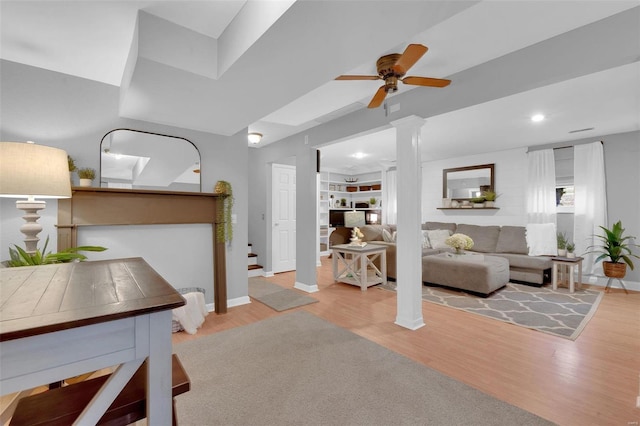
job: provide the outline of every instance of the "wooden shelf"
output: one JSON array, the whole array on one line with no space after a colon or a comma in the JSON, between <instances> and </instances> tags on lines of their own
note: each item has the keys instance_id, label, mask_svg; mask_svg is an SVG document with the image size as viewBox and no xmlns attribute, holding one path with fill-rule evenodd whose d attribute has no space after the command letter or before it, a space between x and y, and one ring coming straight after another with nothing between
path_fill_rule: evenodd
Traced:
<instances>
[{"instance_id":1,"label":"wooden shelf","mask_svg":"<svg viewBox=\"0 0 640 426\"><path fill-rule=\"evenodd\" d=\"M482 210L499 210L499 208L497 207L447 207L439 207L438 210L461 210L465 211Z\"/></svg>"}]
</instances>

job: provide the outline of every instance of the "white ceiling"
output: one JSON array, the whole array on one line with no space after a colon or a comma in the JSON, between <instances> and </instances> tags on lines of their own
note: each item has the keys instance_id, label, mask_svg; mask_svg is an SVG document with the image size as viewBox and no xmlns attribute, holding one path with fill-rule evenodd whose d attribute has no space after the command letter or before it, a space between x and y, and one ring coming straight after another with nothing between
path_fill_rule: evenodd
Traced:
<instances>
[{"instance_id":1,"label":"white ceiling","mask_svg":"<svg viewBox=\"0 0 640 426\"><path fill-rule=\"evenodd\" d=\"M310 0L252 1L0 1L1 58L122 87L121 116L231 136L245 128L265 134L261 147L352 112L362 110L381 83L377 81L333 81L339 74L375 74L375 61L380 55L403 51L408 43L423 43L430 49L408 74L445 78L476 67L634 7L639 29L637 40L619 40L640 45L640 15L637 0L501 1L316 1ZM640 129L640 46L636 55L625 64L603 65L598 73L548 77L551 84L428 118L423 135L425 158L446 158L481 150L498 150ZM360 163L385 164L394 160L393 135L387 131L353 140L368 156ZM323 164L332 168L367 167L346 156L356 147L322 148ZM388 101L402 105L403 96L410 91L423 91L425 96L444 89L402 87ZM549 119L533 124L528 117L535 112L543 112ZM591 127L595 130L579 133L567 132ZM593 55L601 54L594 45Z\"/></svg>"}]
</instances>

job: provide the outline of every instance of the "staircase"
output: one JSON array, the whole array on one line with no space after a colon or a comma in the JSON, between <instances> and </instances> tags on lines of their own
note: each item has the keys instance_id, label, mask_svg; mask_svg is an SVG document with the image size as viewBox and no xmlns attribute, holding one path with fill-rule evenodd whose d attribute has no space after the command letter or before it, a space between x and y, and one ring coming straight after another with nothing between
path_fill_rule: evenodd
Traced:
<instances>
[{"instance_id":1,"label":"staircase","mask_svg":"<svg viewBox=\"0 0 640 426\"><path fill-rule=\"evenodd\" d=\"M257 263L257 257L258 255L252 252L252 245L248 243L248 277L263 276L263 267Z\"/></svg>"}]
</instances>

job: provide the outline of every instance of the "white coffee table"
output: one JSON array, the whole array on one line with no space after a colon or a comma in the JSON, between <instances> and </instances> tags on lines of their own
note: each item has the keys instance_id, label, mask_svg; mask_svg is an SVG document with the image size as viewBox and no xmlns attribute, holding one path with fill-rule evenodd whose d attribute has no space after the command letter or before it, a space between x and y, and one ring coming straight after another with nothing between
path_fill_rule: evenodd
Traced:
<instances>
[{"instance_id":1,"label":"white coffee table","mask_svg":"<svg viewBox=\"0 0 640 426\"><path fill-rule=\"evenodd\" d=\"M363 247L355 246L348 244L340 244L331 247L333 254L332 258L333 276L336 281L359 286L363 292L370 286L382 283L386 283L387 279L386 260L386 246L381 245L369 244ZM373 262L379 257L380 259L380 269Z\"/></svg>"}]
</instances>

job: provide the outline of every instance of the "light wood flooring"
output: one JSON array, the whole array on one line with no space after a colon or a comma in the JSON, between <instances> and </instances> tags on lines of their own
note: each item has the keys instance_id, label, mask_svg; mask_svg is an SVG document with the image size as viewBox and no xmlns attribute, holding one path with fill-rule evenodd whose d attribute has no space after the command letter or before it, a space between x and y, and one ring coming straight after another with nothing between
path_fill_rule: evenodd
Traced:
<instances>
[{"instance_id":1,"label":"light wood flooring","mask_svg":"<svg viewBox=\"0 0 640 426\"><path fill-rule=\"evenodd\" d=\"M596 313L578 338L573 341L426 302L422 303L425 326L413 332L394 324L396 313L396 293L372 287L363 293L358 287L334 282L329 259L323 258L317 273L319 291L310 295L320 301L300 308L333 323L502 400L522 408L560 425L639 425L640 409L635 406L640 394L640 293L614 290L605 294ZM251 304L230 308L226 315L210 314L202 328L193 336L183 333L174 334L174 344L290 312L279 313L253 299ZM268 280L288 288L294 288L295 272L278 274Z\"/></svg>"}]
</instances>

